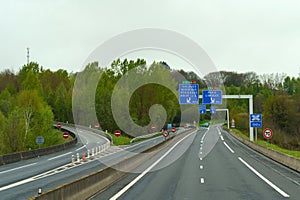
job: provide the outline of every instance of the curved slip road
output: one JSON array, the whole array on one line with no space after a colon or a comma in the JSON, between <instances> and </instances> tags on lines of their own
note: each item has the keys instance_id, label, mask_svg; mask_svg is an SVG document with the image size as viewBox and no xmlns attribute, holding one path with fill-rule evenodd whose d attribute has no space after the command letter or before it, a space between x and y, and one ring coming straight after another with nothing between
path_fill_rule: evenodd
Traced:
<instances>
[{"instance_id":1,"label":"curved slip road","mask_svg":"<svg viewBox=\"0 0 300 200\"><path fill-rule=\"evenodd\" d=\"M109 145L109 140L101 136L90 131L85 130L77 129L73 127L63 126L64 129L74 132L78 138L78 142L76 146L72 148L60 152L47 155L36 158L25 160L1 166L0 167L0 199L5 197L3 195L8 189L13 188L14 184L19 183L26 179L43 173L59 167L71 162L71 158L72 154L76 155L76 153L82 154L82 152L108 143ZM13 196L8 195L6 199L19 199L11 196L18 197L19 196L14 196L20 191L10 193ZM24 199L24 196L20 195L19 198Z\"/></svg>"}]
</instances>

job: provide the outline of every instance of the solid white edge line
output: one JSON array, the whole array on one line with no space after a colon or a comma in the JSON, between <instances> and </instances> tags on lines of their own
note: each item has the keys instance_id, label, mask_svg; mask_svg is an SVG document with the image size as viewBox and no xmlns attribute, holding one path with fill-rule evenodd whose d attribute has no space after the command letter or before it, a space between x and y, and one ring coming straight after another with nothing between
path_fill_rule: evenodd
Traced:
<instances>
[{"instance_id":1,"label":"solid white edge line","mask_svg":"<svg viewBox=\"0 0 300 200\"><path fill-rule=\"evenodd\" d=\"M222 135L220 135L221 140L224 141L224 139Z\"/></svg>"},{"instance_id":2,"label":"solid white edge line","mask_svg":"<svg viewBox=\"0 0 300 200\"><path fill-rule=\"evenodd\" d=\"M86 145L83 146L75 150L76 151L78 151L86 147Z\"/></svg>"},{"instance_id":3,"label":"solid white edge line","mask_svg":"<svg viewBox=\"0 0 300 200\"><path fill-rule=\"evenodd\" d=\"M0 191L6 190L20 185L33 181L35 179L29 178L15 183L13 183L9 185L4 186L0 188Z\"/></svg>"},{"instance_id":4,"label":"solid white edge line","mask_svg":"<svg viewBox=\"0 0 300 200\"><path fill-rule=\"evenodd\" d=\"M26 165L11 169L3 171L0 172L0 174L1 174L13 171L27 167L37 164L38 163L34 163Z\"/></svg>"},{"instance_id":5,"label":"solid white edge line","mask_svg":"<svg viewBox=\"0 0 300 200\"><path fill-rule=\"evenodd\" d=\"M137 177L132 181L128 184L122 189L120 191L110 198L110 200L115 200L119 198L122 195L136 183L144 176L153 168L163 159L181 142L185 139L190 136L194 133L197 131L195 131L190 134L186 136L180 140L173 146L161 157L150 166Z\"/></svg>"},{"instance_id":6,"label":"solid white edge line","mask_svg":"<svg viewBox=\"0 0 300 200\"><path fill-rule=\"evenodd\" d=\"M49 158L48 161L56 159L64 156L72 153L73 152L69 152L64 154L51 158Z\"/></svg>"},{"instance_id":7,"label":"solid white edge line","mask_svg":"<svg viewBox=\"0 0 300 200\"><path fill-rule=\"evenodd\" d=\"M254 173L265 182L270 186L284 197L288 198L289 197L291 196L289 195L282 190L266 178L257 171L250 165L245 161L242 158L238 157L239 160Z\"/></svg>"},{"instance_id":8,"label":"solid white edge line","mask_svg":"<svg viewBox=\"0 0 300 200\"><path fill-rule=\"evenodd\" d=\"M225 141L223 142L226 147L232 152L230 153L234 153L234 151L229 147Z\"/></svg>"}]
</instances>

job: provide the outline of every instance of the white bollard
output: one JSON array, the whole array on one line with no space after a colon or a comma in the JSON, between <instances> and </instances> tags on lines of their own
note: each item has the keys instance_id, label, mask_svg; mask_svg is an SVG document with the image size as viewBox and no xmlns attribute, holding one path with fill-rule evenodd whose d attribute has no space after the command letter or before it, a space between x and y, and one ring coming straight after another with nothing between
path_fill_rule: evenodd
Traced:
<instances>
[{"instance_id":1,"label":"white bollard","mask_svg":"<svg viewBox=\"0 0 300 200\"><path fill-rule=\"evenodd\" d=\"M92 148L92 157L94 157L94 148Z\"/></svg>"},{"instance_id":2,"label":"white bollard","mask_svg":"<svg viewBox=\"0 0 300 200\"><path fill-rule=\"evenodd\" d=\"M77 158L77 162L81 162L80 161L79 153L76 154Z\"/></svg>"},{"instance_id":3,"label":"white bollard","mask_svg":"<svg viewBox=\"0 0 300 200\"><path fill-rule=\"evenodd\" d=\"M88 160L90 157L90 150L88 148L87 155Z\"/></svg>"},{"instance_id":4,"label":"white bollard","mask_svg":"<svg viewBox=\"0 0 300 200\"><path fill-rule=\"evenodd\" d=\"M74 155L73 154L71 159L72 161L72 165L74 165L75 161Z\"/></svg>"}]
</instances>

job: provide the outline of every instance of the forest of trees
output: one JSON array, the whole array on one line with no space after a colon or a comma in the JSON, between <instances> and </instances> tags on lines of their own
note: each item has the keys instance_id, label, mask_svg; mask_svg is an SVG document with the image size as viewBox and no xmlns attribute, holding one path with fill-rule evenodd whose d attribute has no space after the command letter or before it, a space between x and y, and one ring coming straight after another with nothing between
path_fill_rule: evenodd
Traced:
<instances>
[{"instance_id":1,"label":"forest of trees","mask_svg":"<svg viewBox=\"0 0 300 200\"><path fill-rule=\"evenodd\" d=\"M196 80L199 85L200 90L207 88L207 83L223 89L225 94L252 94L254 98L254 113L263 113L263 126L272 128L275 134L271 141L282 147L300 151L300 78L290 77L283 74L265 74L260 76L253 72L241 73L222 71L208 74L201 79L195 73L182 70L172 70L163 62L153 63L148 67L144 59L133 61L117 59L108 67L100 67L97 62L88 64L83 72L77 73L69 73L65 70L61 69L54 72L48 69L46 70L37 63L33 62L23 66L17 73L7 70L0 72L0 154L26 150L36 148L35 139L36 135L43 135L48 145L57 143L61 135L56 134L52 124L56 121L74 123L74 119L78 123L88 126L99 122L102 129L112 131L119 128L114 118L111 106L111 100L114 90L118 90L121 95L116 97L116 102L122 105L126 103L124 99L129 98L129 111L132 121L141 126L151 126L150 122L149 109L156 104L162 104L166 110L167 117L166 121L176 123L180 121L180 107L176 95L171 91L178 90L179 80L175 73L180 74L188 80ZM235 119L237 128L247 133L249 126L248 100L227 100L226 105L230 110L230 118ZM153 83L146 84L136 89L131 96L128 96L130 84L135 84L133 80L129 79L129 71L137 74L136 81L142 81L138 77L149 80L154 79L158 82L165 82L168 87ZM99 80L94 92L87 83ZM97 121L89 114L92 109L96 110ZM121 78L124 82L116 88L117 83ZM81 81L81 88L73 87ZM160 117L156 117L157 123L163 121ZM209 120L209 114L205 117Z\"/></svg>"},{"instance_id":2,"label":"forest of trees","mask_svg":"<svg viewBox=\"0 0 300 200\"><path fill-rule=\"evenodd\" d=\"M48 146L63 143L64 140L59 132L53 128L54 120L65 121L72 118L71 110L72 76L68 74L65 70L59 70L56 72L52 72L49 70L45 70L36 63L32 62L27 65L23 66L20 71L16 74L9 70L6 70L0 73L0 154L3 154L39 148L35 141L36 136L41 135L45 138L45 142L42 146Z\"/></svg>"}]
</instances>

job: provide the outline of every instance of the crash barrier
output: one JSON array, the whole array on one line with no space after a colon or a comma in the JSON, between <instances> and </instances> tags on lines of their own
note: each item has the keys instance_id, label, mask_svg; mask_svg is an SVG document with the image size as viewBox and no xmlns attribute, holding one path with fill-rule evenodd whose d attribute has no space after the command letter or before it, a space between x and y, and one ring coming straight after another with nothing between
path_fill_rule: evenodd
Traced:
<instances>
[{"instance_id":1,"label":"crash barrier","mask_svg":"<svg viewBox=\"0 0 300 200\"><path fill-rule=\"evenodd\" d=\"M137 140L142 139L149 138L158 134L162 134L162 132L156 132L152 133L145 135L138 136L130 140L130 143L132 143L136 141ZM181 127L177 127L177 129L175 133L173 133L170 131L171 132L170 135L170 136L174 136L176 134L180 134L182 131L187 130L189 129L182 129Z\"/></svg>"},{"instance_id":2,"label":"crash barrier","mask_svg":"<svg viewBox=\"0 0 300 200\"><path fill-rule=\"evenodd\" d=\"M77 128L84 130L90 131L94 133L98 134L106 138L110 141L111 144L113 144L113 140L112 136L108 134L101 130L96 129L87 127L82 125L79 125L75 124L77 125L67 123L63 123L59 122L60 123L64 126L67 126Z\"/></svg>"},{"instance_id":3,"label":"crash barrier","mask_svg":"<svg viewBox=\"0 0 300 200\"><path fill-rule=\"evenodd\" d=\"M144 163L152 157L157 154L157 150L161 149L165 147L170 144L173 140L174 136L171 136L166 142L162 142L140 153L126 159L110 167L107 167L101 170L88 175L71 182L58 187L54 189L38 195L28 199L33 200L45 200L54 199L75 200L79 200L86 199L92 195L97 193L103 190L126 175L127 173L124 171L131 171L140 165ZM193 129L179 135L178 136L178 140L182 138L186 135L194 131L196 129Z\"/></svg>"},{"instance_id":4,"label":"crash barrier","mask_svg":"<svg viewBox=\"0 0 300 200\"><path fill-rule=\"evenodd\" d=\"M46 155L64 150L69 148L77 144L77 138L75 134L69 131L62 128L61 130L64 131L68 131L69 135L74 138L72 141L67 142L63 144L56 145L45 148L43 148L27 151L14 153L12 154L1 155L0 158L0 165L2 165L20 161L32 158L41 156Z\"/></svg>"},{"instance_id":5,"label":"crash barrier","mask_svg":"<svg viewBox=\"0 0 300 200\"><path fill-rule=\"evenodd\" d=\"M249 141L233 133L227 129L224 129L228 132L234 137L249 147L262 154L270 158L275 161L284 165L290 168L299 172L300 172L300 159L294 157L278 152L271 149L268 149L259 145Z\"/></svg>"}]
</instances>

